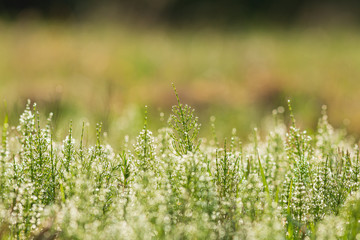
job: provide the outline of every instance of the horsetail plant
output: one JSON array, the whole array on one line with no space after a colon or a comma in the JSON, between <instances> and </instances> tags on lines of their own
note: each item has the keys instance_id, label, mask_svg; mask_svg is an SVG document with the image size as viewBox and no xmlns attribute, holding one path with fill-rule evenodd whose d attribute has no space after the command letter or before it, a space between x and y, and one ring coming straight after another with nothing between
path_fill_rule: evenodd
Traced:
<instances>
[{"instance_id":1,"label":"horsetail plant","mask_svg":"<svg viewBox=\"0 0 360 240\"><path fill-rule=\"evenodd\" d=\"M154 138L152 132L148 129L147 120L148 122L147 109L147 105L145 108L144 126L142 130L137 138L137 141L135 145L134 144L135 152L137 157L136 166L137 166L139 170L145 171L150 170L154 171L155 169L155 153Z\"/></svg>"},{"instance_id":2,"label":"horsetail plant","mask_svg":"<svg viewBox=\"0 0 360 240\"><path fill-rule=\"evenodd\" d=\"M200 128L200 124L198 122L198 117L194 116L194 110L188 105L183 105L180 101L175 85L173 83L173 88L175 93L178 104L172 107L172 115L170 116L169 123L170 127L174 130L174 133L170 133L173 140L172 145L177 154L181 156L190 152L196 152L200 146L200 142L197 138L199 133Z\"/></svg>"}]
</instances>

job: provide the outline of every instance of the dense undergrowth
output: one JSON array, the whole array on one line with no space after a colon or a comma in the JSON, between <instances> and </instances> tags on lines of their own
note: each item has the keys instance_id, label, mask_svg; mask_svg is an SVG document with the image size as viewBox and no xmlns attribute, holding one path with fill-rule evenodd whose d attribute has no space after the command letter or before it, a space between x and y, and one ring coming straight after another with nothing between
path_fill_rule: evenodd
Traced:
<instances>
[{"instance_id":1,"label":"dense undergrowth","mask_svg":"<svg viewBox=\"0 0 360 240\"><path fill-rule=\"evenodd\" d=\"M114 149L102 140L101 123L96 128L96 144L89 146L84 141L84 125L80 136L73 136L71 123L68 135L63 141L54 141L50 115L46 124L40 124L39 115L36 105L27 105L17 127L12 128L4 121L0 157L0 239L207 239L358 239L360 228L360 167L358 145L342 131L333 129L329 123L324 108L315 135L298 129L289 103L291 126L284 124L282 115L274 111L274 125L262 140L255 129L248 143L242 143L234 130L229 139L219 142L216 136L215 124L213 122L213 139L198 139L200 127L192 107L181 104L177 93L178 105L174 106L167 127L152 133L148 128L146 115L144 126L136 139L126 139L123 149Z\"/></svg>"}]
</instances>

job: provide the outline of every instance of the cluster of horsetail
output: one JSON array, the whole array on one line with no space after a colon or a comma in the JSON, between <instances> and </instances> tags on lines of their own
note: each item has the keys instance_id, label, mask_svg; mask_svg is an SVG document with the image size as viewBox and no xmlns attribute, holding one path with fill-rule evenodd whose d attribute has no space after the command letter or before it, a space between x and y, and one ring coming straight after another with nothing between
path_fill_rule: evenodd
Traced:
<instances>
[{"instance_id":1,"label":"cluster of horsetail","mask_svg":"<svg viewBox=\"0 0 360 240\"><path fill-rule=\"evenodd\" d=\"M20 118L18 126L10 127L6 117L3 126L0 154L0 239L360 239L360 174L359 147L354 138L348 136L345 131L335 129L329 124L325 106L315 132L309 133L298 128L289 100L288 106L290 122L286 123L278 111L273 111L274 121L272 127L261 134L255 129L247 141L242 142L235 129L227 139L219 140L216 136L215 122L212 120L211 138L199 138L201 125L192 108L181 102L174 87L178 103L174 106L166 126L155 131L149 130L147 113L145 113L144 125L136 139L126 138L120 149L115 149L103 139L101 125L97 124L94 145L84 141L85 123L79 136L74 136L71 122L66 137L62 142L54 138L52 128L52 115L43 123L36 105L29 102Z\"/></svg>"}]
</instances>

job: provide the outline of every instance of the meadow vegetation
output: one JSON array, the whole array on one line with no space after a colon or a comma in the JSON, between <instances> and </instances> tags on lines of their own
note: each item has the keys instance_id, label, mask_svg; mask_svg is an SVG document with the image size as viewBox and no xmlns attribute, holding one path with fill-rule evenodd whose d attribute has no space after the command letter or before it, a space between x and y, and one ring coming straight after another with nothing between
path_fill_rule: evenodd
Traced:
<instances>
[{"instance_id":1,"label":"meadow vegetation","mask_svg":"<svg viewBox=\"0 0 360 240\"><path fill-rule=\"evenodd\" d=\"M218 138L215 117L211 118L209 138L200 138L199 133L202 129L195 112L190 106L182 103L174 87L177 102L166 125L155 131L149 130L148 123L152 120L145 111L144 124L137 138L125 137L121 148L113 148L104 139L101 123L94 129L88 129L84 123L79 135L75 135L70 121L67 137L61 141L54 137L51 113L45 122L41 121L36 104L28 103L16 127L9 126L6 117L3 126L0 156L0 239L358 239L360 228L360 175L359 146L342 130L335 129L329 124L325 106L315 132L311 134L299 128L295 119L290 101L288 106L291 123L285 124L282 109L273 111L273 123L263 138L255 128L248 141L241 141L235 128L229 138ZM96 131L95 140L88 140L90 131Z\"/></svg>"},{"instance_id":2,"label":"meadow vegetation","mask_svg":"<svg viewBox=\"0 0 360 240\"><path fill-rule=\"evenodd\" d=\"M3 100L7 100L9 122L15 125L28 98L39 104L43 114L54 113L53 121L57 129L63 129L72 118L75 126L82 122L84 115L92 125L103 121L103 130L107 132L112 144L120 142L118 131L133 136L138 134L125 129L137 129L141 125L142 105L152 106L150 128L163 126L158 117L160 112L168 113L175 101L169 85L174 81L184 101L195 107L204 129L211 128L207 121L211 115L216 115L218 135L224 137L236 126L240 137L246 137L254 126L259 126L275 106L283 105L290 97L299 117L297 125L309 129L314 129L320 114L319 110L323 104L330 106L328 114L336 128L345 126L354 134L360 134L360 96L357 91L360 87L360 52L358 45L360 38L358 28L349 26L312 27L300 27L284 28L259 25L218 29L191 25L183 28L157 26L144 28L123 23L97 20L92 22L71 21L63 22L25 19L11 22L0 19L0 80L1 110ZM119 123L118 118L127 115L131 120ZM136 126L127 127L129 122L136 122ZM4 111L0 111L0 119L4 118ZM201 131L200 136L206 136L207 131Z\"/></svg>"}]
</instances>

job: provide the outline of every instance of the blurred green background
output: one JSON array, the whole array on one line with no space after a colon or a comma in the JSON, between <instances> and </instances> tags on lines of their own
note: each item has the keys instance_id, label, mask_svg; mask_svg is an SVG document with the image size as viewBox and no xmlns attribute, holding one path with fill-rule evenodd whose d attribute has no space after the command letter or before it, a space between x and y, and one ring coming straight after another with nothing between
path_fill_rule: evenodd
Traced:
<instances>
[{"instance_id":1,"label":"blurred green background","mask_svg":"<svg viewBox=\"0 0 360 240\"><path fill-rule=\"evenodd\" d=\"M27 99L37 102L42 113L54 112L55 123L62 128L72 119L78 131L83 121L102 122L112 141L119 141L126 134L134 135L141 129L144 106L149 106L150 127L165 126L172 106L176 101L171 85L175 83L183 102L194 106L205 131L210 133L209 118L214 114L219 136L231 135L231 128L237 128L240 136L246 136L254 126L263 126L273 110L280 106L286 107L287 99L292 99L295 114L301 126L312 129L316 126L323 104L327 105L331 123L338 127L345 127L357 137L360 132L360 57L359 4L355 1L331 1L315 4L310 1L295 1L290 4L280 0L266 1L154 1L140 0L130 3L126 1L105 1L100 4L94 1L8 1L0 2L0 94L5 103L1 109L1 118L7 112L14 123L24 108Z\"/></svg>"}]
</instances>

